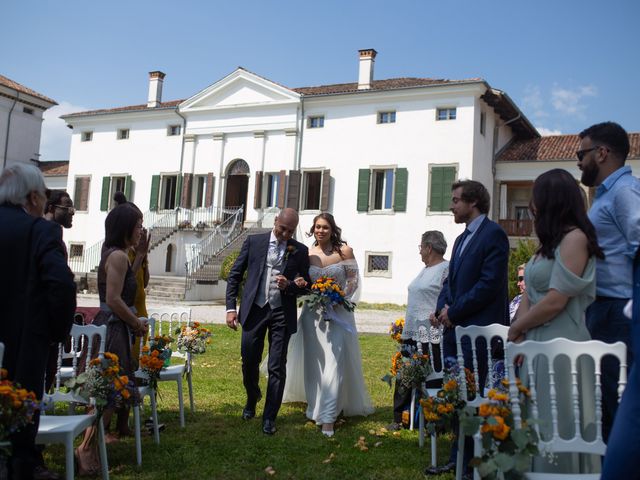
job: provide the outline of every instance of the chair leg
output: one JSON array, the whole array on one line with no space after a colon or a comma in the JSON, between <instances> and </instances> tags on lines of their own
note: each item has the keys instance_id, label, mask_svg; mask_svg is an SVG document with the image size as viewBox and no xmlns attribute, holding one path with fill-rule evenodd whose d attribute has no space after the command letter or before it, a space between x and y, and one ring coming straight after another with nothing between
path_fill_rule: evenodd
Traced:
<instances>
[{"instance_id":1,"label":"chair leg","mask_svg":"<svg viewBox=\"0 0 640 480\"><path fill-rule=\"evenodd\" d=\"M432 468L437 466L437 438L435 433L431 434L431 464Z\"/></svg>"},{"instance_id":2,"label":"chair leg","mask_svg":"<svg viewBox=\"0 0 640 480\"><path fill-rule=\"evenodd\" d=\"M193 393L192 376L191 367L188 368L187 375L188 390L189 394L190 406L191 413L195 413L195 407Z\"/></svg>"},{"instance_id":3,"label":"chair leg","mask_svg":"<svg viewBox=\"0 0 640 480\"><path fill-rule=\"evenodd\" d=\"M152 414L153 423L154 437L155 443L159 445L160 441L158 423L157 408L156 391L151 391L150 395L150 399Z\"/></svg>"},{"instance_id":4,"label":"chair leg","mask_svg":"<svg viewBox=\"0 0 640 480\"><path fill-rule=\"evenodd\" d=\"M410 418L409 420L410 426L409 430L412 431L414 430L414 426L415 406L415 399L416 389L412 387L411 395L410 414Z\"/></svg>"},{"instance_id":5,"label":"chair leg","mask_svg":"<svg viewBox=\"0 0 640 480\"><path fill-rule=\"evenodd\" d=\"M109 470L107 452L106 447L104 425L103 419L101 417L97 420L98 426L98 431L99 453L100 457L101 465L102 476L103 480L109 480Z\"/></svg>"},{"instance_id":6,"label":"chair leg","mask_svg":"<svg viewBox=\"0 0 640 480\"><path fill-rule=\"evenodd\" d=\"M462 480L463 469L464 449L465 439L462 427L461 425L458 430L458 436L457 440L458 444L458 449L456 461L456 480Z\"/></svg>"},{"instance_id":7,"label":"chair leg","mask_svg":"<svg viewBox=\"0 0 640 480\"><path fill-rule=\"evenodd\" d=\"M185 429L184 401L183 396L183 388L182 377L180 377L177 381L178 398L179 404L180 426Z\"/></svg>"},{"instance_id":8,"label":"chair leg","mask_svg":"<svg viewBox=\"0 0 640 480\"><path fill-rule=\"evenodd\" d=\"M422 408L420 407L418 412L419 418L418 426L419 428L419 447L422 448L424 447L425 434L424 417Z\"/></svg>"},{"instance_id":9,"label":"chair leg","mask_svg":"<svg viewBox=\"0 0 640 480\"><path fill-rule=\"evenodd\" d=\"M136 457L137 465L141 467L142 461L141 436L140 413L140 406L136 404L133 408L134 416L135 441L136 451Z\"/></svg>"},{"instance_id":10,"label":"chair leg","mask_svg":"<svg viewBox=\"0 0 640 480\"><path fill-rule=\"evenodd\" d=\"M65 476L66 480L74 480L74 450L73 441L74 439L72 433L69 433L65 439L65 465L66 471Z\"/></svg>"}]
</instances>

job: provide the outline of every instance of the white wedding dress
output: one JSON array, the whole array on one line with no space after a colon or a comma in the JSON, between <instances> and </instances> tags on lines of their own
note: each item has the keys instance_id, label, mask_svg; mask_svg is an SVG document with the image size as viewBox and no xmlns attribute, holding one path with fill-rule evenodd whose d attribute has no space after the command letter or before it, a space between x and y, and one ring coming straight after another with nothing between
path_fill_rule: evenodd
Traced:
<instances>
[{"instance_id":1,"label":"white wedding dress","mask_svg":"<svg viewBox=\"0 0 640 480\"><path fill-rule=\"evenodd\" d=\"M308 402L306 416L318 424L333 424L342 411L345 416L368 415L373 413L374 409L363 379L361 355L353 311L349 312L340 306L334 308L331 321L326 321L316 312L304 305L299 321L297 333L291 337L287 362L287 374L283 402ZM309 272L312 282L324 275L332 277L341 285L348 299L354 294L358 285L358 268L355 260L346 260L325 267L311 266Z\"/></svg>"}]
</instances>

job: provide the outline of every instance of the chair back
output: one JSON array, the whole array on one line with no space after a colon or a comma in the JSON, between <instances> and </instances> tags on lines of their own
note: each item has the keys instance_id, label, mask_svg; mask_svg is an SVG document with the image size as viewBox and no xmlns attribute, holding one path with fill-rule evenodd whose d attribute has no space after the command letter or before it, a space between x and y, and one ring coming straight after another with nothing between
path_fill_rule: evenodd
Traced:
<instances>
[{"instance_id":1,"label":"chair back","mask_svg":"<svg viewBox=\"0 0 640 480\"><path fill-rule=\"evenodd\" d=\"M439 365L435 362L435 358L433 344L430 342L429 331L428 327L422 325L418 327L418 352L421 354L425 353L422 349L422 345L428 345L428 351L429 361L431 365L431 372L426 379L426 382L443 379L444 374L444 357L442 345L440 345L439 352L440 361ZM440 329L440 339L442 339L442 329Z\"/></svg>"},{"instance_id":2,"label":"chair back","mask_svg":"<svg viewBox=\"0 0 640 480\"><path fill-rule=\"evenodd\" d=\"M501 340L503 345L506 345L509 327L501 324L492 324L487 326L481 326L473 325L465 327L460 326L456 326L455 331L457 354L457 362L461 372L460 378L462 399L466 401L468 406L478 406L486 400L484 396L484 386L481 382L478 360L478 354L477 339L484 339L486 344L487 366L487 375L491 375L494 370L494 365L498 360L492 358L492 340L497 339ZM472 363L473 368L472 372L476 386L476 398L470 401L467 397L467 387L466 376L464 372L465 365L462 344L465 337L469 340L471 345Z\"/></svg>"},{"instance_id":3,"label":"chair back","mask_svg":"<svg viewBox=\"0 0 640 480\"><path fill-rule=\"evenodd\" d=\"M177 338L175 333L176 329L186 326L192 325L191 308L179 307L159 307L157 308L151 308L147 309L148 317L149 321L154 320L155 327L157 327L157 334L155 329L151 330L151 322L149 331L151 336L160 335L168 335ZM172 351L172 356L177 357L186 358L186 354L176 351ZM168 323L168 330L163 326L163 322ZM163 333L163 328L165 329Z\"/></svg>"},{"instance_id":4,"label":"chair back","mask_svg":"<svg viewBox=\"0 0 640 480\"><path fill-rule=\"evenodd\" d=\"M602 435L602 411L601 364L603 357L610 355L616 357L620 362L618 386L618 400L620 400L627 382L626 345L622 342L610 344L595 340L582 342L573 341L565 338L557 338L549 341L527 341L517 344L509 343L506 349L509 374L509 395L516 427L520 428L522 421L518 390L516 383L514 362L518 356L522 355L525 362L531 399L529 417L535 420L539 419L538 399L539 393L534 367L534 362L538 356L546 357L548 365L549 392L551 411L552 433L551 439L543 439L540 435L540 422L533 422L539 438L539 446L553 452L574 452L604 455L606 448ZM578 380L580 371L578 362L580 358L592 359L594 365L596 438L592 441L585 440L582 434L580 408L580 397ZM570 438L560 438L558 427L558 403L557 388L555 359L565 357L570 362L571 382L571 398L565 400L572 402L574 422L574 436Z\"/></svg>"},{"instance_id":5,"label":"chair back","mask_svg":"<svg viewBox=\"0 0 640 480\"><path fill-rule=\"evenodd\" d=\"M1 368L3 361L4 349L4 345L1 341L0 344L0 366Z\"/></svg>"},{"instance_id":6,"label":"chair back","mask_svg":"<svg viewBox=\"0 0 640 480\"><path fill-rule=\"evenodd\" d=\"M87 403L86 400L70 392L61 391L61 387L64 387L64 379L78 376L79 370L85 371L88 367L91 360L94 356L94 352L97 338L97 356L101 358L104 356L107 329L106 325L99 326L91 325L81 325L73 324L71 330L68 342L62 342L58 344L58 352L54 388L53 394L49 395L45 394L45 403L55 402L59 401L66 402L70 402ZM71 371L63 373L63 359L71 358ZM70 350L66 352L66 345L70 345Z\"/></svg>"}]
</instances>

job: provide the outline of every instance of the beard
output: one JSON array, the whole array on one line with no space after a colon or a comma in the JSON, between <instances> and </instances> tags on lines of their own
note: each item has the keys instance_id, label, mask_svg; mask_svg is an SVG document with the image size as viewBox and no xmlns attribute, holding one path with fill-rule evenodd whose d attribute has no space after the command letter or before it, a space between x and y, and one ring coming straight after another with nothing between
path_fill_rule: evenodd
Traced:
<instances>
[{"instance_id":1,"label":"beard","mask_svg":"<svg viewBox=\"0 0 640 480\"><path fill-rule=\"evenodd\" d=\"M596 180L599 173L599 168L595 162L593 162L584 166L582 172L581 179L581 183L587 187L591 187L595 186Z\"/></svg>"}]
</instances>

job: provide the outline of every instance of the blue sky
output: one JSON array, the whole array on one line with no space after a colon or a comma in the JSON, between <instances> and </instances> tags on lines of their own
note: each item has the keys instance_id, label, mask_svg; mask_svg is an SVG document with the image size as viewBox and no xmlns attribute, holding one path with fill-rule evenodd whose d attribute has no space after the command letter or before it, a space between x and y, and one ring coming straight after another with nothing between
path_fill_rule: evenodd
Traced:
<instances>
[{"instance_id":1,"label":"blue sky","mask_svg":"<svg viewBox=\"0 0 640 480\"><path fill-rule=\"evenodd\" d=\"M2 10L0 73L55 100L61 105L46 114L41 149L42 160L68 159L70 132L56 116L74 111L146 103L148 71L154 70L166 72L163 100L186 99L241 66L283 85L294 87L357 81L357 49L374 48L378 51L375 68L375 79L409 76L460 79L481 76L492 86L506 91L542 133L575 133L594 123L610 119L619 122L629 131L640 132L640 0L583 1L399 0L329 0L314 2L302 0L200 0L114 0L104 1L4 0Z\"/></svg>"}]
</instances>

